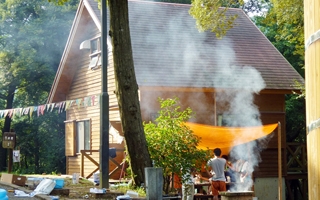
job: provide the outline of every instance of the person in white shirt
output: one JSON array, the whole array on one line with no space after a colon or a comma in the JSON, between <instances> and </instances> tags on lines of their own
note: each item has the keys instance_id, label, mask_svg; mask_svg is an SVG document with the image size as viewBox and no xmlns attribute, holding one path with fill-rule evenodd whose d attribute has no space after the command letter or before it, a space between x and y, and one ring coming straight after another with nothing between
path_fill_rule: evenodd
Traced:
<instances>
[{"instance_id":1,"label":"person in white shirt","mask_svg":"<svg viewBox=\"0 0 320 200\"><path fill-rule=\"evenodd\" d=\"M224 158L220 158L221 154L221 149L219 148L217 148L213 150L214 154L214 158L210 159L207 163L207 165L213 172L213 174L211 178L211 182L212 188L213 200L218 200L219 191L226 191L226 180L224 171L226 167L226 161ZM208 168L207 171L210 176L209 170Z\"/></svg>"},{"instance_id":2,"label":"person in white shirt","mask_svg":"<svg viewBox=\"0 0 320 200\"><path fill-rule=\"evenodd\" d=\"M193 200L194 198L195 187L194 187L196 171L193 167L190 171L190 173L188 174L183 175L182 192L182 199L185 200Z\"/></svg>"}]
</instances>

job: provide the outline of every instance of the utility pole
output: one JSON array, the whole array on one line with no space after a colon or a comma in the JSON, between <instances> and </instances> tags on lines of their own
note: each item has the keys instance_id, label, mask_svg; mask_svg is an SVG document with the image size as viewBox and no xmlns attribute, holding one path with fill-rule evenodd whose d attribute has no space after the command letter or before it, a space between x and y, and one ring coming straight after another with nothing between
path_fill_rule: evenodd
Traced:
<instances>
[{"instance_id":1,"label":"utility pole","mask_svg":"<svg viewBox=\"0 0 320 200\"><path fill-rule=\"evenodd\" d=\"M100 188L109 188L109 122L109 107L108 84L107 76L108 58L107 35L107 0L102 0L101 3L102 3L101 26L101 57L102 61L101 78L101 86L102 92L101 90L100 117L100 153L99 157L100 163Z\"/></svg>"}]
</instances>

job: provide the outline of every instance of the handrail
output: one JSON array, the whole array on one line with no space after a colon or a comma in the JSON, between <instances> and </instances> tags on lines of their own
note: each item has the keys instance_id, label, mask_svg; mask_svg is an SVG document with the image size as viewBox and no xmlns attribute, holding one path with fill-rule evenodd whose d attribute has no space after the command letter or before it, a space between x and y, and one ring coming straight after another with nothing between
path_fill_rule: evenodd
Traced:
<instances>
[{"instance_id":1,"label":"handrail","mask_svg":"<svg viewBox=\"0 0 320 200\"><path fill-rule=\"evenodd\" d=\"M303 143L298 143L292 142L286 144L287 156L288 159L287 164L287 171L290 172L297 172L306 173L307 171L307 162L306 149L306 145Z\"/></svg>"},{"instance_id":2,"label":"handrail","mask_svg":"<svg viewBox=\"0 0 320 200\"><path fill-rule=\"evenodd\" d=\"M84 172L84 158L86 158L94 164L97 168L93 170L90 174L86 176L87 180L89 178L96 172L100 169L99 161L97 161L92 157L90 155L95 152L99 152L99 150L82 150L80 151L81 155L81 176L84 177L85 177ZM110 172L109 170L109 176L113 175L115 172L122 168L122 167L125 163L125 161L119 163L114 159L110 157L109 158L109 162L111 162L115 164L117 166ZM117 147L116 152L122 152L125 150L123 149L118 148Z\"/></svg>"}]
</instances>

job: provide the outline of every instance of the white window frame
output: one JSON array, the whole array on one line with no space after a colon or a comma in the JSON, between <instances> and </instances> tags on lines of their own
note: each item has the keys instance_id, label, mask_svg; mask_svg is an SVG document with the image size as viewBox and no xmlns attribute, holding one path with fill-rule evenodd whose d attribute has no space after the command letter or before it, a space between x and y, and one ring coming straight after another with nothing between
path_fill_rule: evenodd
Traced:
<instances>
[{"instance_id":1,"label":"white window frame","mask_svg":"<svg viewBox=\"0 0 320 200\"><path fill-rule=\"evenodd\" d=\"M87 119L83 120L77 120L76 123L76 153L79 154L81 150L90 150L91 148L91 121L90 119Z\"/></svg>"},{"instance_id":2,"label":"white window frame","mask_svg":"<svg viewBox=\"0 0 320 200\"><path fill-rule=\"evenodd\" d=\"M93 70L98 69L101 65L101 37L97 37L90 40L90 55L89 55L91 60L90 61L89 65L89 69Z\"/></svg>"}]
</instances>

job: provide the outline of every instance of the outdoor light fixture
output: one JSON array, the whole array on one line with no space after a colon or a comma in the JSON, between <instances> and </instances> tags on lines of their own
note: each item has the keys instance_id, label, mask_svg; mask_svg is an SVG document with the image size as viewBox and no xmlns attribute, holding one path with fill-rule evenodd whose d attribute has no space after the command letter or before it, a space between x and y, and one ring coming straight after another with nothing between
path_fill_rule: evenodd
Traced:
<instances>
[{"instance_id":1,"label":"outdoor light fixture","mask_svg":"<svg viewBox=\"0 0 320 200\"><path fill-rule=\"evenodd\" d=\"M83 41L80 45L80 50L89 49L91 48L90 41L91 40L87 40Z\"/></svg>"}]
</instances>

